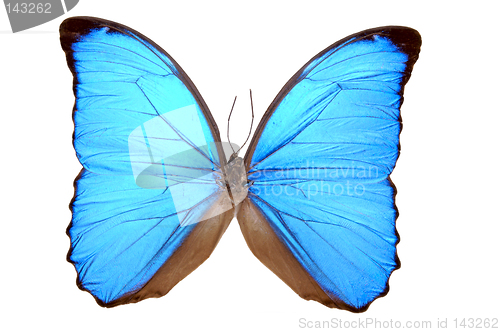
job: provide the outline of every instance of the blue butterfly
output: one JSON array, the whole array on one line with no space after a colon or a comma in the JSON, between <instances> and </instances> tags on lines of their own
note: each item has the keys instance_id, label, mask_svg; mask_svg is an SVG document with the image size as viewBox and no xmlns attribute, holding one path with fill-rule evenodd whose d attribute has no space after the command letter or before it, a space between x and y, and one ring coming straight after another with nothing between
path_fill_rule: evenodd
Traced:
<instances>
[{"instance_id":1,"label":"blue butterfly","mask_svg":"<svg viewBox=\"0 0 500 332\"><path fill-rule=\"evenodd\" d=\"M418 32L407 27L388 26L363 31L344 38L316 55L293 76L277 95L258 126L244 158L225 154L216 123L196 87L177 63L153 41L124 25L93 17L76 17L65 20L60 27L61 44L74 77L74 149L83 168L75 180L75 194L71 204L72 220L67 230L72 242L67 258L76 268L78 286L92 294L101 306L110 307L162 296L208 258L235 215L248 245L256 257L304 299L317 301L329 307L359 312L366 310L372 301L388 292L388 278L400 265L396 250L399 239L395 224L398 213L395 203L396 190L390 178L399 154L399 135L402 127L400 113L404 89L418 56L422 39Z\"/></svg>"}]
</instances>

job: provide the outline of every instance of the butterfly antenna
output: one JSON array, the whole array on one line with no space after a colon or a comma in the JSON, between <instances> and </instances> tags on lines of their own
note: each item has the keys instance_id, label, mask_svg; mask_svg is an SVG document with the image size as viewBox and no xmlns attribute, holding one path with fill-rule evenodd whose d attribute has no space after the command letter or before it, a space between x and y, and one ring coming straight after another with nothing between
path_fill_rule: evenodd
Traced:
<instances>
[{"instance_id":1,"label":"butterfly antenna","mask_svg":"<svg viewBox=\"0 0 500 332\"><path fill-rule=\"evenodd\" d=\"M233 148L229 138L230 120L235 104L237 97L238 96L235 96L228 119L227 132L227 138L231 148L234 154L235 153L236 153Z\"/></svg>"},{"instance_id":2,"label":"butterfly antenna","mask_svg":"<svg viewBox=\"0 0 500 332\"><path fill-rule=\"evenodd\" d=\"M250 137L252 130L254 118L253 102L252 95L252 91L250 88L250 97L251 107L252 117L250 129L248 134L247 138L243 144L238 150L236 153L237 154L245 145L248 141Z\"/></svg>"}]
</instances>

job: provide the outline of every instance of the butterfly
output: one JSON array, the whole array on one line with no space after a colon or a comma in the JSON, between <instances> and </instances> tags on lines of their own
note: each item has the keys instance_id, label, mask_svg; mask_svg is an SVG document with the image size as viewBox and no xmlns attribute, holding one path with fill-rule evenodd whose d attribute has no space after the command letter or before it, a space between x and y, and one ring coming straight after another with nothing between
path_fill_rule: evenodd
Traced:
<instances>
[{"instance_id":1,"label":"butterfly","mask_svg":"<svg viewBox=\"0 0 500 332\"><path fill-rule=\"evenodd\" d=\"M317 301L328 307L363 312L377 298L387 294L389 277L400 265L396 250L399 237L395 225L398 213L395 203L396 189L390 178L399 154L400 112L404 89L420 51L421 39L417 31L407 27L389 26L365 30L338 41L312 58L282 88L262 118L243 158L225 152L216 123L196 87L174 59L147 37L124 25L94 17L72 17L60 25L60 41L73 76L74 106L74 149L83 168L74 182L75 192L71 205L72 219L67 231L71 241L68 259L76 268L78 286L92 294L100 306L110 307L163 296L209 257L234 216L252 253L303 299Z\"/></svg>"}]
</instances>

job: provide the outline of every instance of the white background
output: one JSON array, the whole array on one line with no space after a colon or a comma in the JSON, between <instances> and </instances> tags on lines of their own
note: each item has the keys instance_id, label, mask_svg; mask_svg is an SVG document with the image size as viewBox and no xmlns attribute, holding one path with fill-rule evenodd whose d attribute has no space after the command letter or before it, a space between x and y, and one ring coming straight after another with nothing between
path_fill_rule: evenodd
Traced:
<instances>
[{"instance_id":1,"label":"white background","mask_svg":"<svg viewBox=\"0 0 500 332\"><path fill-rule=\"evenodd\" d=\"M68 15L22 33L11 34L5 10L0 9L0 120L1 168L0 299L5 305L0 311L2 330L99 331L208 331L214 328L220 331L286 331L303 330L298 320L317 321L371 319L409 321L430 320L435 328L437 319L448 319L448 329L452 328L454 318L500 318L498 300L499 207L498 145L499 77L498 10L493 1L454 2L324 1L112 1L82 0ZM391 276L389 294L373 303L366 313L358 314L332 309L300 298L251 254L234 219L211 257L163 298L107 309L99 307L88 293L80 291L75 284L76 272L66 259L69 242L65 230L71 217L68 205L73 195L73 180L81 168L72 147L72 78L59 43L58 27L64 18L77 15L97 16L125 24L151 38L177 60L196 85L209 106L223 136L227 127L227 117L234 95L239 96L232 123L231 141L241 144L247 136L250 116L248 88L253 88L256 124L278 91L296 71L314 55L337 40L364 29L387 25L405 25L417 29L423 37L422 51L406 89L402 115L405 124L401 137L402 153L392 177L398 189L397 204L400 211L397 227L401 237L398 251L403 267Z\"/></svg>"}]
</instances>

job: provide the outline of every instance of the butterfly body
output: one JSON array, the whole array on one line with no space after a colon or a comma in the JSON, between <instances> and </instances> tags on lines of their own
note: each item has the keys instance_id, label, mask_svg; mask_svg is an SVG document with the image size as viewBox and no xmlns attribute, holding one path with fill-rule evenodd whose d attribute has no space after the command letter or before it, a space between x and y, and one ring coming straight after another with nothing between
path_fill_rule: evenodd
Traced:
<instances>
[{"instance_id":1,"label":"butterfly body","mask_svg":"<svg viewBox=\"0 0 500 332\"><path fill-rule=\"evenodd\" d=\"M238 207L239 204L246 198L250 184L247 180L247 172L245 167L244 160L240 157L233 157L229 159L228 164L225 168L225 180L228 187L233 204L234 207Z\"/></svg>"},{"instance_id":2,"label":"butterfly body","mask_svg":"<svg viewBox=\"0 0 500 332\"><path fill-rule=\"evenodd\" d=\"M400 112L404 88L420 50L420 35L413 29L402 27L382 27L363 31L343 39L316 55L295 74L277 95L258 126L244 158L225 154L217 126L197 89L181 67L159 46L133 29L111 21L88 17L75 17L63 22L60 29L61 44L74 77L75 105L73 115L75 124L74 145L83 168L75 183L75 195L71 204L73 218L68 228L71 244L68 259L77 269L79 287L90 292L101 306L110 307L164 295L208 258L235 214L248 246L255 256L303 298L317 301L327 306L358 312L366 310L372 301L388 292L388 277L400 266L396 251L399 238L395 225L398 213L395 203L396 190L390 178L399 154Z\"/></svg>"}]
</instances>

